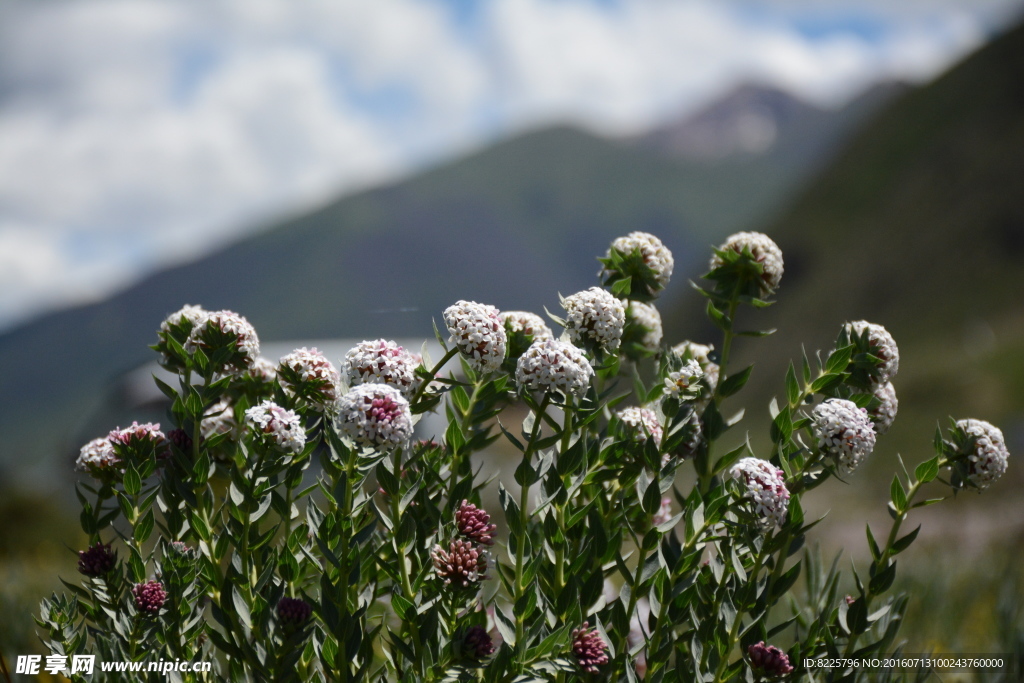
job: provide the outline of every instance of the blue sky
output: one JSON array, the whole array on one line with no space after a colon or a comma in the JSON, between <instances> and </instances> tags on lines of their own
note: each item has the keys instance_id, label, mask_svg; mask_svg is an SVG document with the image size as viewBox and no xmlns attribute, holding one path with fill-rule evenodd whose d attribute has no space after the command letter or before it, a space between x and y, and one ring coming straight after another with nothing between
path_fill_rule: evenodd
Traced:
<instances>
[{"instance_id":1,"label":"blue sky","mask_svg":"<svg viewBox=\"0 0 1024 683\"><path fill-rule=\"evenodd\" d=\"M872 83L885 79L928 80L1019 15L1021 0L201 0L173 2L162 0L0 0L0 329L49 308L101 298L157 267L195 257L280 216L411 172L528 128L568 120L612 136L635 132L698 107L743 81L780 86L821 105L834 107Z\"/></svg>"}]
</instances>

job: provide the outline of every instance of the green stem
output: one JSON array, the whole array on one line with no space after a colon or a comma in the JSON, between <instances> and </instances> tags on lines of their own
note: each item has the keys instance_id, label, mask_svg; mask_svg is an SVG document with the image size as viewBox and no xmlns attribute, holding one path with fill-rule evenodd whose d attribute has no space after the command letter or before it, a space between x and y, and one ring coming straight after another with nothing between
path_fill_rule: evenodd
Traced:
<instances>
[{"instance_id":1,"label":"green stem","mask_svg":"<svg viewBox=\"0 0 1024 683\"><path fill-rule=\"evenodd\" d=\"M748 605L744 599L743 605L736 605L736 614L728 635L724 655L720 660L716 669L714 683L719 683L724 680L723 676L728 666L731 652L737 641L742 622L742 618L748 609ZM754 564L748 576L747 585L751 587L756 586L758 574L764 562L767 543L763 542L761 548L757 553Z\"/></svg>"},{"instance_id":2,"label":"green stem","mask_svg":"<svg viewBox=\"0 0 1024 683\"><path fill-rule=\"evenodd\" d=\"M428 371L428 377L423 378L422 382L410 402L410 406L415 406L423 396L429 385L447 362L458 353L458 347L454 345L445 355L432 369Z\"/></svg>"},{"instance_id":3,"label":"green stem","mask_svg":"<svg viewBox=\"0 0 1024 683\"><path fill-rule=\"evenodd\" d=\"M526 560L526 547L527 537L529 481L524 481L521 485L519 508L519 527L521 533L517 535L515 577L513 605L517 605L524 594L526 587L524 583L524 567ZM550 399L549 395L545 394L536 413L529 441L523 455L523 463L528 465L534 452L543 421L542 416L546 410ZM520 659L519 663L521 668L525 663L525 656L526 650L523 641L525 630L525 619L521 611L516 610L516 648ZM524 473L529 467L523 467Z\"/></svg>"},{"instance_id":4,"label":"green stem","mask_svg":"<svg viewBox=\"0 0 1024 683\"><path fill-rule=\"evenodd\" d=\"M737 285L729 299L728 316L728 326L723 331L723 343L719 361L719 378L712 396L712 400L717 408L720 404L721 400L720 390L723 383L727 378L727 369L734 337L735 314L738 306L739 286ZM705 493L709 490L712 477L713 459L713 452L714 441L708 440L707 447L705 470L698 473L698 486L701 493Z\"/></svg>"}]
</instances>

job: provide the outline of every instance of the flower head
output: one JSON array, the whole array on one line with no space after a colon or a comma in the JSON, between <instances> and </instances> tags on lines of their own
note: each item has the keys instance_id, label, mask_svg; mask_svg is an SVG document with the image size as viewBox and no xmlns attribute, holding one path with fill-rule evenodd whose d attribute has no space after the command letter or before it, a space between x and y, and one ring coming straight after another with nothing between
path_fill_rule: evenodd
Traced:
<instances>
[{"instance_id":1,"label":"flower head","mask_svg":"<svg viewBox=\"0 0 1024 683\"><path fill-rule=\"evenodd\" d=\"M793 668L790 664L788 657L782 650L774 646L768 646L762 641L748 647L748 654L752 668L769 677L778 677L786 675L792 672Z\"/></svg>"},{"instance_id":2,"label":"flower head","mask_svg":"<svg viewBox=\"0 0 1024 683\"><path fill-rule=\"evenodd\" d=\"M111 477L117 472L120 466L120 461L109 438L98 438L92 440L83 446L76 461L76 470L86 472L99 479Z\"/></svg>"},{"instance_id":3,"label":"flower head","mask_svg":"<svg viewBox=\"0 0 1024 683\"><path fill-rule=\"evenodd\" d=\"M158 333L159 340L155 348L162 356L161 364L171 369L179 369L184 366L179 354L174 352L172 346L167 340L172 339L180 345L184 343L195 326L202 322L209 313L200 306L186 305L179 310L167 316L160 326Z\"/></svg>"},{"instance_id":4,"label":"flower head","mask_svg":"<svg viewBox=\"0 0 1024 683\"><path fill-rule=\"evenodd\" d=\"M518 361L516 371L516 381L521 391L538 392L557 392L567 396L580 396L585 393L595 373L581 350L569 343L556 340L535 341Z\"/></svg>"},{"instance_id":5,"label":"flower head","mask_svg":"<svg viewBox=\"0 0 1024 683\"><path fill-rule=\"evenodd\" d=\"M194 326L184 344L185 351L193 355L198 349L202 349L208 358L214 359L219 352L227 354L217 370L242 372L253 366L260 353L259 339L252 325L243 317L231 311L224 310L209 313Z\"/></svg>"},{"instance_id":6,"label":"flower head","mask_svg":"<svg viewBox=\"0 0 1024 683\"><path fill-rule=\"evenodd\" d=\"M664 381L665 396L680 400L685 400L693 395L699 389L698 385L705 374L699 363L696 359L691 358L685 362L679 370L669 372Z\"/></svg>"},{"instance_id":7,"label":"flower head","mask_svg":"<svg viewBox=\"0 0 1024 683\"><path fill-rule=\"evenodd\" d=\"M302 347L282 357L277 370L278 377L282 385L320 410L328 412L334 412L340 393L340 376L333 364L320 352L315 347L311 349Z\"/></svg>"},{"instance_id":8,"label":"flower head","mask_svg":"<svg viewBox=\"0 0 1024 683\"><path fill-rule=\"evenodd\" d=\"M245 410L245 421L255 438L264 444L290 454L299 454L305 446L306 434L300 417L292 411L283 408L271 401L265 400L258 405Z\"/></svg>"},{"instance_id":9,"label":"flower head","mask_svg":"<svg viewBox=\"0 0 1024 683\"><path fill-rule=\"evenodd\" d=\"M131 426L124 428L117 428L109 433L108 438L115 452L121 460L140 461L153 457L166 457L170 442L160 428L160 423L143 423L133 422Z\"/></svg>"},{"instance_id":10,"label":"flower head","mask_svg":"<svg viewBox=\"0 0 1024 683\"><path fill-rule=\"evenodd\" d=\"M892 380L898 372L900 359L898 347L892 336L883 326L862 320L845 323L844 330L849 339L855 346L855 357L851 364L853 382L866 387L876 387ZM874 356L878 361L856 359L856 354L864 352Z\"/></svg>"},{"instance_id":11,"label":"flower head","mask_svg":"<svg viewBox=\"0 0 1024 683\"><path fill-rule=\"evenodd\" d=\"M507 333L512 334L520 333L530 338L530 342L552 340L554 336L551 330L542 318L534 313L522 311L502 311L500 316L505 326Z\"/></svg>"},{"instance_id":12,"label":"flower head","mask_svg":"<svg viewBox=\"0 0 1024 683\"><path fill-rule=\"evenodd\" d=\"M347 352L342 369L350 386L362 384L387 384L395 387L407 398L411 398L420 384L415 371L421 365L421 361L416 354L411 353L393 341L381 340L364 341Z\"/></svg>"},{"instance_id":13,"label":"flower head","mask_svg":"<svg viewBox=\"0 0 1024 683\"><path fill-rule=\"evenodd\" d=\"M277 377L277 367L272 361L260 355L249 369L247 373L249 378L258 384L263 385L272 384Z\"/></svg>"},{"instance_id":14,"label":"flower head","mask_svg":"<svg viewBox=\"0 0 1024 683\"><path fill-rule=\"evenodd\" d=\"M310 618L312 614L312 607L302 599L286 597L283 597L278 601L276 609L278 622L286 632L292 632L302 627Z\"/></svg>"},{"instance_id":15,"label":"flower head","mask_svg":"<svg viewBox=\"0 0 1024 683\"><path fill-rule=\"evenodd\" d=\"M853 472L873 450L876 439L876 434L866 409L857 407L853 402L845 399L827 399L814 408L811 417L811 428L822 451L834 458L839 472L845 475Z\"/></svg>"},{"instance_id":16,"label":"flower head","mask_svg":"<svg viewBox=\"0 0 1024 683\"><path fill-rule=\"evenodd\" d=\"M445 310L443 316L451 337L449 341L456 344L459 350L470 365L478 372L487 373L499 370L505 356L507 339L504 324L496 307L469 301L460 300Z\"/></svg>"},{"instance_id":17,"label":"flower head","mask_svg":"<svg viewBox=\"0 0 1024 683\"><path fill-rule=\"evenodd\" d=\"M894 422L898 411L898 400L892 382L887 382L875 388L874 395L878 402L876 406L870 409L868 413L874 424L875 431L879 435L885 434Z\"/></svg>"},{"instance_id":18,"label":"flower head","mask_svg":"<svg viewBox=\"0 0 1024 683\"><path fill-rule=\"evenodd\" d=\"M785 484L785 475L783 471L773 466L769 462L752 457L747 457L740 460L730 471L732 478L740 481L745 488L744 497L749 500L753 512L763 527L780 526L784 524L788 508L789 494Z\"/></svg>"},{"instance_id":19,"label":"flower head","mask_svg":"<svg viewBox=\"0 0 1024 683\"><path fill-rule=\"evenodd\" d=\"M588 622L584 622L581 627L574 630L572 634L572 653L577 663L583 671L590 673L598 673L601 667L609 662L607 651L607 646L597 629L591 629Z\"/></svg>"},{"instance_id":20,"label":"flower head","mask_svg":"<svg viewBox=\"0 0 1024 683\"><path fill-rule=\"evenodd\" d=\"M362 446L390 450L407 442L413 434L413 426L409 403L398 389L390 385L382 384L362 384L351 388L339 401L338 429Z\"/></svg>"},{"instance_id":21,"label":"flower head","mask_svg":"<svg viewBox=\"0 0 1024 683\"><path fill-rule=\"evenodd\" d=\"M454 584L458 587L466 588L486 578L485 573L487 569L487 556L485 551L475 546L472 542L463 540L455 540L450 543L447 551L440 545L435 545L431 553L436 575L447 585Z\"/></svg>"},{"instance_id":22,"label":"flower head","mask_svg":"<svg viewBox=\"0 0 1024 683\"><path fill-rule=\"evenodd\" d=\"M1000 478L1007 471L1009 454L1001 430L986 421L974 419L965 419L957 422L956 426L972 439L974 445L966 453L967 477L969 481L980 489L985 489Z\"/></svg>"},{"instance_id":23,"label":"flower head","mask_svg":"<svg viewBox=\"0 0 1024 683\"><path fill-rule=\"evenodd\" d=\"M659 351L663 334L661 315L653 305L636 301L630 301L626 309L626 318L623 333L624 351L632 358L646 357L655 354Z\"/></svg>"},{"instance_id":24,"label":"flower head","mask_svg":"<svg viewBox=\"0 0 1024 683\"><path fill-rule=\"evenodd\" d=\"M782 251L774 241L765 234L757 232L739 232L732 235L719 247L711 258L709 266L712 272L725 268L729 276L739 278L741 285L745 285L748 293L753 295L770 296L778 289L784 270ZM720 252L735 252L731 256Z\"/></svg>"},{"instance_id":25,"label":"flower head","mask_svg":"<svg viewBox=\"0 0 1024 683\"><path fill-rule=\"evenodd\" d=\"M610 285L619 280L626 278L630 279L630 298L652 299L667 286L672 275L674 264L672 253L657 237L648 233L636 231L615 239L612 243L605 257L601 260L603 267L599 274L604 284Z\"/></svg>"},{"instance_id":26,"label":"flower head","mask_svg":"<svg viewBox=\"0 0 1024 683\"><path fill-rule=\"evenodd\" d=\"M154 616L158 614L163 605L166 600L167 594L162 584L159 581L151 580L146 582L135 584L132 589L132 593L134 597L134 603L137 610L144 615Z\"/></svg>"},{"instance_id":27,"label":"flower head","mask_svg":"<svg viewBox=\"0 0 1024 683\"><path fill-rule=\"evenodd\" d=\"M630 406L617 412L616 416L620 422L620 428L624 434L637 443L642 443L652 437L656 445L661 445L663 430L657 414L649 409Z\"/></svg>"},{"instance_id":28,"label":"flower head","mask_svg":"<svg viewBox=\"0 0 1024 683\"><path fill-rule=\"evenodd\" d=\"M622 302L604 289L593 287L565 298L561 304L567 313L566 322L566 330L571 340L578 345L593 343L604 351L613 352L619 348L625 322L625 308Z\"/></svg>"},{"instance_id":29,"label":"flower head","mask_svg":"<svg viewBox=\"0 0 1024 683\"><path fill-rule=\"evenodd\" d=\"M672 347L671 352L683 361L693 360L697 361L703 373L704 382L710 391L705 393L709 399L717 387L720 371L719 365L710 359L710 355L714 348L710 345L701 344L690 341L684 341Z\"/></svg>"},{"instance_id":30,"label":"flower head","mask_svg":"<svg viewBox=\"0 0 1024 683\"><path fill-rule=\"evenodd\" d=\"M90 577L97 577L105 575L115 567L117 560L117 554L111 548L111 544L105 544L98 542L86 550L79 551L78 570L81 574Z\"/></svg>"},{"instance_id":31,"label":"flower head","mask_svg":"<svg viewBox=\"0 0 1024 683\"><path fill-rule=\"evenodd\" d=\"M467 628L462 639L462 652L470 658L478 660L491 656L495 651L495 647L492 639L486 630L482 626L477 625Z\"/></svg>"},{"instance_id":32,"label":"flower head","mask_svg":"<svg viewBox=\"0 0 1024 683\"><path fill-rule=\"evenodd\" d=\"M464 500L455 512L455 522L460 534L477 544L489 546L493 544L493 536L497 526L490 522L490 515L484 510Z\"/></svg>"}]
</instances>

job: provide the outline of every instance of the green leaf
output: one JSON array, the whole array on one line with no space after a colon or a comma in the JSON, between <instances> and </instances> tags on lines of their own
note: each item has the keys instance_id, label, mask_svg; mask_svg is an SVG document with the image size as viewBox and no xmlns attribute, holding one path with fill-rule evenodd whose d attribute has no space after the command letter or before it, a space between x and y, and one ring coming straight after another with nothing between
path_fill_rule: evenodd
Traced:
<instances>
[{"instance_id":1,"label":"green leaf","mask_svg":"<svg viewBox=\"0 0 1024 683\"><path fill-rule=\"evenodd\" d=\"M869 590L873 595L878 595L886 591L892 584L894 580L896 571L896 563L894 560L890 565L880 572L875 574L871 579L869 583Z\"/></svg>"},{"instance_id":2,"label":"green leaf","mask_svg":"<svg viewBox=\"0 0 1024 683\"><path fill-rule=\"evenodd\" d=\"M895 475L890 489L891 499L897 511L901 513L906 510L907 502L906 493L902 484L899 479L898 475Z\"/></svg>"},{"instance_id":3,"label":"green leaf","mask_svg":"<svg viewBox=\"0 0 1024 683\"><path fill-rule=\"evenodd\" d=\"M847 345L832 352L827 361L826 366L826 373L835 374L844 372L849 364L854 349L854 345Z\"/></svg>"},{"instance_id":4,"label":"green leaf","mask_svg":"<svg viewBox=\"0 0 1024 683\"><path fill-rule=\"evenodd\" d=\"M136 526L134 530L134 536L137 542L140 544L144 543L150 536L153 530L155 521L152 510L149 510L141 519Z\"/></svg>"},{"instance_id":5,"label":"green leaf","mask_svg":"<svg viewBox=\"0 0 1024 683\"><path fill-rule=\"evenodd\" d=\"M252 629L250 611L249 607L238 586L233 586L231 592L233 605L241 623L248 629Z\"/></svg>"},{"instance_id":6,"label":"green leaf","mask_svg":"<svg viewBox=\"0 0 1024 683\"><path fill-rule=\"evenodd\" d=\"M731 375L722 382L719 387L719 392L720 396L725 397L731 396L741 390L748 380L754 365L750 365L741 371Z\"/></svg>"},{"instance_id":7,"label":"green leaf","mask_svg":"<svg viewBox=\"0 0 1024 683\"><path fill-rule=\"evenodd\" d=\"M892 549L893 554L898 554L910 546L916 538L921 528L920 524L916 529L894 542Z\"/></svg>"},{"instance_id":8,"label":"green leaf","mask_svg":"<svg viewBox=\"0 0 1024 683\"><path fill-rule=\"evenodd\" d=\"M621 299L628 297L631 291L631 278L626 277L618 280L612 283L611 288L612 294Z\"/></svg>"},{"instance_id":9,"label":"green leaf","mask_svg":"<svg viewBox=\"0 0 1024 683\"><path fill-rule=\"evenodd\" d=\"M139 473L131 463L126 469L123 480L124 492L130 496L138 496L141 490L141 479Z\"/></svg>"},{"instance_id":10,"label":"green leaf","mask_svg":"<svg viewBox=\"0 0 1024 683\"><path fill-rule=\"evenodd\" d=\"M915 478L922 483L927 483L935 479L939 472L939 466L938 464L939 456L936 456L931 459L923 462L918 465L915 470Z\"/></svg>"},{"instance_id":11,"label":"green leaf","mask_svg":"<svg viewBox=\"0 0 1024 683\"><path fill-rule=\"evenodd\" d=\"M788 403L792 406L796 406L801 393L797 379L795 369L793 363L790 362L785 381L787 397Z\"/></svg>"},{"instance_id":12,"label":"green leaf","mask_svg":"<svg viewBox=\"0 0 1024 683\"><path fill-rule=\"evenodd\" d=\"M717 308L712 300L709 300L707 307L707 314L709 318L716 326L724 331L728 331L731 327L731 321L728 316Z\"/></svg>"},{"instance_id":13,"label":"green leaf","mask_svg":"<svg viewBox=\"0 0 1024 683\"><path fill-rule=\"evenodd\" d=\"M873 560L877 562L881 556L881 551L873 535L869 524L866 524L866 533L869 544L869 547Z\"/></svg>"},{"instance_id":14,"label":"green leaf","mask_svg":"<svg viewBox=\"0 0 1024 683\"><path fill-rule=\"evenodd\" d=\"M400 483L398 477L390 471L383 461L376 466L376 474L378 482L385 492L389 495L396 495L399 491Z\"/></svg>"},{"instance_id":15,"label":"green leaf","mask_svg":"<svg viewBox=\"0 0 1024 683\"><path fill-rule=\"evenodd\" d=\"M451 420L445 434L445 439L446 443L453 453L459 452L466 442L460 426L456 420Z\"/></svg>"}]
</instances>

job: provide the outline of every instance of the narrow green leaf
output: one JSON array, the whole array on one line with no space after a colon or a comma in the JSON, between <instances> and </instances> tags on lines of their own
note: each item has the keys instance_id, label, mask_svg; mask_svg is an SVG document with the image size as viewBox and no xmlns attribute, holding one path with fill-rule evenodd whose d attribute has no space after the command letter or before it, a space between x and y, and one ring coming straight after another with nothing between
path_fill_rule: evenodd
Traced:
<instances>
[{"instance_id":1,"label":"narrow green leaf","mask_svg":"<svg viewBox=\"0 0 1024 683\"><path fill-rule=\"evenodd\" d=\"M927 483L933 480L938 476L939 470L938 460L940 456L936 456L931 459L923 462L918 465L915 470L915 478L922 483Z\"/></svg>"}]
</instances>

